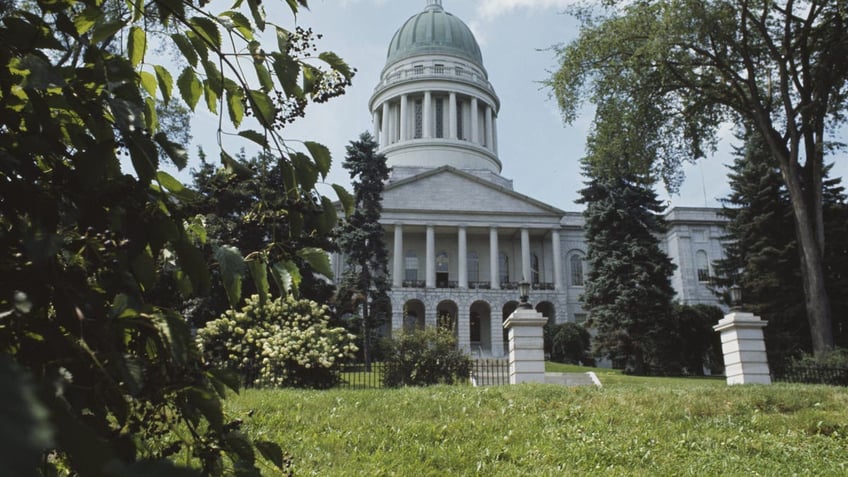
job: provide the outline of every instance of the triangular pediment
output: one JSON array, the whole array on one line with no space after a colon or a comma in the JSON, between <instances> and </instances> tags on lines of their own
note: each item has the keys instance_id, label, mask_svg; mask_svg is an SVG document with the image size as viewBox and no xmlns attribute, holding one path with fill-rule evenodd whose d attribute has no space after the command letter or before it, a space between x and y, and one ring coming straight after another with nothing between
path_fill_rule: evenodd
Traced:
<instances>
[{"instance_id":1,"label":"triangular pediment","mask_svg":"<svg viewBox=\"0 0 848 477\"><path fill-rule=\"evenodd\" d=\"M383 211L412 211L468 213L483 214L487 213L561 217L566 213L556 208L471 174L461 171L449 166L445 166L387 185L383 195Z\"/></svg>"}]
</instances>

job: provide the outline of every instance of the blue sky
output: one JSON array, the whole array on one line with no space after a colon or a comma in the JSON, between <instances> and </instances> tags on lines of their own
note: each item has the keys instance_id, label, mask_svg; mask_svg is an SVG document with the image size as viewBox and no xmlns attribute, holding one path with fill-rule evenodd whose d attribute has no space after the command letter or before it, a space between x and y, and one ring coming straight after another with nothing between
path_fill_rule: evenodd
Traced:
<instances>
[{"instance_id":1,"label":"blue sky","mask_svg":"<svg viewBox=\"0 0 848 477\"><path fill-rule=\"evenodd\" d=\"M480 44L490 81L502 101L498 122L499 152L503 167L502 175L513 180L516 191L567 211L580 211L583 207L574 203L583 182L578 161L584 154L585 138L592 119L592 111L588 107L573 125L565 125L550 94L540 83L556 66L555 55L549 48L553 45L570 41L577 36L577 22L563 11L572 0L443 0L443 8L467 22ZM334 51L359 71L346 95L324 104L309 106L305 118L288 127L283 134L295 144L300 140L316 140L330 148L334 162L328 182L350 185L346 173L340 166L346 144L371 127L371 117L366 106L385 62L387 46L394 33L406 19L424 8L426 0L311 0L309 10L298 14L297 23L324 35L318 49ZM723 142L713 157L685 167L686 180L677 196L660 195L676 206L717 206L717 199L728 194L725 163L731 162L729 142ZM218 157L215 132L216 119L201 111L192 123L194 146L202 145L211 158ZM269 19L284 26L294 25L291 15L273 4L280 0L266 3ZM329 185L319 191L335 198ZM845 163L834 172L841 176L847 168ZM730 137L729 129L723 136Z\"/></svg>"}]
</instances>

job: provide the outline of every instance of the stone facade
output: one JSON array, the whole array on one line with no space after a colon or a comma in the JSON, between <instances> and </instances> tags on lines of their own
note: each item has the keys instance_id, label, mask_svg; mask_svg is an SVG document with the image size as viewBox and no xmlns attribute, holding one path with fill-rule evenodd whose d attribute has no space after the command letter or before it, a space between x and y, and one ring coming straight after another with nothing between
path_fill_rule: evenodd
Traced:
<instances>
[{"instance_id":1,"label":"stone facade","mask_svg":"<svg viewBox=\"0 0 848 477\"><path fill-rule=\"evenodd\" d=\"M583 322L587 317L580 304L586 272L586 245L582 213L564 211L512 190L512 181L502 176L497 144L497 118L501 104L483 66L481 53L467 25L445 11L439 1L429 1L423 11L407 20L391 40L387 62L369 105L376 137L393 173L384 192L382 219L390 257L389 268L392 283L390 316L391 331L416 326L435 326L440 318L449 320L457 331L460 345L474 355L499 357L506 355L503 322L518 304L517 281L526 280L532 284L531 301L550 322ZM722 221L713 208L675 208L666 213L671 229L659 240L678 268L672 282L682 303L718 303L707 287L713 261L722 257ZM337 277L343 272L344 257L335 257Z\"/></svg>"}]
</instances>

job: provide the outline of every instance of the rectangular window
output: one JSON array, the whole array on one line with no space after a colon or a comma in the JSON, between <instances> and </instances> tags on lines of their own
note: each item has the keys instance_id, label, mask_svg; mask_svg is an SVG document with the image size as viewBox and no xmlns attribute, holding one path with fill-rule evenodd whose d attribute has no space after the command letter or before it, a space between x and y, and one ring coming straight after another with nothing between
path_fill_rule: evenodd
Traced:
<instances>
[{"instance_id":1,"label":"rectangular window","mask_svg":"<svg viewBox=\"0 0 848 477\"><path fill-rule=\"evenodd\" d=\"M581 324L585 323L587 319L587 315L583 313L575 313L575 321L577 324Z\"/></svg>"},{"instance_id":2,"label":"rectangular window","mask_svg":"<svg viewBox=\"0 0 848 477\"><path fill-rule=\"evenodd\" d=\"M414 139L422 138L423 134L423 100L418 99L414 103Z\"/></svg>"},{"instance_id":3,"label":"rectangular window","mask_svg":"<svg viewBox=\"0 0 848 477\"><path fill-rule=\"evenodd\" d=\"M417 76L423 75L424 71L424 69L423 65L414 65L413 70L413 74Z\"/></svg>"},{"instance_id":4,"label":"rectangular window","mask_svg":"<svg viewBox=\"0 0 848 477\"><path fill-rule=\"evenodd\" d=\"M444 115L443 98L435 98L435 118L436 122L435 127L436 127L435 136L438 138L444 138Z\"/></svg>"},{"instance_id":5,"label":"rectangular window","mask_svg":"<svg viewBox=\"0 0 848 477\"><path fill-rule=\"evenodd\" d=\"M459 77L463 76L464 72L462 67L458 66L456 67L455 68L455 75Z\"/></svg>"},{"instance_id":6,"label":"rectangular window","mask_svg":"<svg viewBox=\"0 0 848 477\"><path fill-rule=\"evenodd\" d=\"M445 70L445 68L443 64L436 64L434 68L434 70L435 74L439 74L440 75L444 74Z\"/></svg>"}]
</instances>

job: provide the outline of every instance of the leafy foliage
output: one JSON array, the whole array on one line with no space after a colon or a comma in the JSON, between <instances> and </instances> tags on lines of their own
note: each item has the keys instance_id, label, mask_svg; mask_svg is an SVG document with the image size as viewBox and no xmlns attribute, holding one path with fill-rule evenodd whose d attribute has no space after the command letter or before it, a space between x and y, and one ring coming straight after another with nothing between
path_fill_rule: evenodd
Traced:
<instances>
[{"instance_id":1,"label":"leafy foliage","mask_svg":"<svg viewBox=\"0 0 848 477\"><path fill-rule=\"evenodd\" d=\"M0 219L0 361L15 363L1 372L11 409L21 409L13 442L3 433L0 447L21 450L17 464L23 475L36 475L32 451L42 451L39 469L49 476L57 472L88 476L177 475L221 475L225 469L238 475L258 475L260 464L287 473L281 448L273 443L252 442L239 431L240 421L227 418L220 399L239 384L230 374L203 366L186 321L169 307L174 294L205 294L211 287L209 268L199 248L204 235L180 209L196 196L171 176L159 170L161 155L183 169L189 157L170 127L157 117L161 105L181 101L193 112L198 106L228 117L238 134L279 157L288 172L287 193L297 194L314 189L313 177L326 176L330 163L320 147L309 148L309 155L288 149L280 133L285 122L302 115L306 104L325 100L342 92L353 72L334 55L304 50L312 34L307 31L290 32L267 21L259 1L236 2L232 9L216 15L205 2L157 0L148 3L91 0L35 1L4 12L0 27ZM179 75L154 61L151 44L175 45L185 66ZM277 51L266 51L256 37L269 27L278 33ZM255 70L261 86L253 86L243 74L245 63ZM165 301L157 288L167 280L173 293ZM286 2L293 14L307 1ZM121 158L131 163L132 175L122 172ZM221 161L231 166L230 154L221 150ZM37 411L47 410L49 430ZM17 448L14 443L21 436L33 436ZM304 249L305 260L319 255Z\"/></svg>"},{"instance_id":2,"label":"leafy foliage","mask_svg":"<svg viewBox=\"0 0 848 477\"><path fill-rule=\"evenodd\" d=\"M594 102L601 118L611 104L619 112L619 122L596 121L595 128L620 128L622 143L636 137L637 153L662 176L672 191L682 181L681 164L703 157L714 149L719 128L725 121L752 125L764 140L771 158L785 180L797 232L807 312L814 350L822 352L833 345L832 313L825 277L825 245L823 196L824 158L833 145L827 141L843 123L848 102L848 64L843 60L848 52L848 14L843 3L825 0L781 1L715 0L661 0L632 2L608 1L602 15L588 7L577 11L583 23L578 39L557 49L560 65L548 81L567 122L574 121L584 99ZM617 160L613 153L601 161ZM639 140L639 130L646 136ZM604 144L617 144L609 139Z\"/></svg>"},{"instance_id":3,"label":"leafy foliage","mask_svg":"<svg viewBox=\"0 0 848 477\"><path fill-rule=\"evenodd\" d=\"M373 328L381 325L376 318L380 305L384 307L388 301L387 293L390 287L388 279L388 253L386 248L384 231L380 222L384 184L390 175L385 156L375 153L379 145L367 131L361 135L358 141L352 141L348 147L343 167L349 171L354 191L353 210L340 228L338 239L339 246L345 257L348 268L342 278L337 301L340 311L356 312L361 306L364 360L367 365L371 359L371 335Z\"/></svg>"},{"instance_id":4,"label":"leafy foliage","mask_svg":"<svg viewBox=\"0 0 848 477\"><path fill-rule=\"evenodd\" d=\"M672 313L672 321L675 338L667 342L667 347L664 351L665 357L663 361L666 370L671 374L679 374L682 370L683 374L700 376L704 374L704 367L710 370L712 374L719 374L724 371L723 356L720 335L712 329L725 314L718 306L700 304L692 305L675 304Z\"/></svg>"},{"instance_id":5,"label":"leafy foliage","mask_svg":"<svg viewBox=\"0 0 848 477\"><path fill-rule=\"evenodd\" d=\"M423 386L439 384L451 384L468 379L471 368L470 358L458 349L456 336L452 330L439 327L432 327L421 330L414 330L410 332L402 332L395 338L386 340L385 350L386 356L386 367L384 377L384 385L388 387L413 386Z\"/></svg>"},{"instance_id":6,"label":"leafy foliage","mask_svg":"<svg viewBox=\"0 0 848 477\"><path fill-rule=\"evenodd\" d=\"M321 388L332 387L338 380L338 370L341 362L352 357L357 348L352 342L354 337L346 333L344 328L329 328L329 308L308 300L297 300L291 297L279 298L262 303L257 295L252 295L240 311L228 310L219 318L209 322L197 332L198 345L206 360L213 365L236 372L251 386L287 386Z\"/></svg>"},{"instance_id":7,"label":"leafy foliage","mask_svg":"<svg viewBox=\"0 0 848 477\"><path fill-rule=\"evenodd\" d=\"M790 357L812 351L810 334L805 306L799 254L788 192L778 169L771 159L762 138L756 132L748 132L743 138L746 145L736 151L736 159L730 167L731 194L724 200L722 215L728 219L725 241L725 258L716 262L715 287L721 293L736 283L742 287L745 310L759 315L769 323L765 330L766 348L772 363L779 363ZM839 179L829 180L825 177L825 230L827 239L826 266L830 295L833 299L834 310L845 310L845 282L846 270L845 199ZM837 342L843 342L844 336L836 326ZM837 325L845 319L838 312L834 318Z\"/></svg>"},{"instance_id":8,"label":"leafy foliage","mask_svg":"<svg viewBox=\"0 0 848 477\"><path fill-rule=\"evenodd\" d=\"M593 360L590 355L591 345L591 336L588 330L583 326L572 322L562 323L563 324L546 325L546 332L550 337L550 360L555 362L577 364L592 364Z\"/></svg>"}]
</instances>

